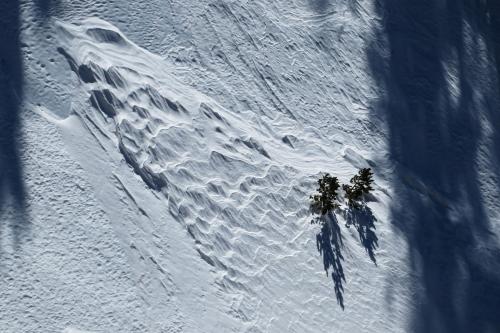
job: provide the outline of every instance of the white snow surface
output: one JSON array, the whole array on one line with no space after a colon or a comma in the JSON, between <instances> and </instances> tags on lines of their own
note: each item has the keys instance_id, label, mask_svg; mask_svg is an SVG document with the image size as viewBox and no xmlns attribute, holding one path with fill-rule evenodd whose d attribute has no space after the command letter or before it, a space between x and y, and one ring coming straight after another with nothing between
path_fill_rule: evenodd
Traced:
<instances>
[{"instance_id":1,"label":"white snow surface","mask_svg":"<svg viewBox=\"0 0 500 333\"><path fill-rule=\"evenodd\" d=\"M424 179L423 175L391 159L391 126L374 110L386 93L373 77L366 52L382 25L374 1L312 3L297 1L76 1L19 2L19 15L25 88L20 103L19 144L27 206L22 210L13 198L2 199L0 232L0 332L159 332L417 332L426 325L430 332L450 332L447 322L441 324L439 304L429 303L429 264L403 229L392 222L401 210L398 195L405 192L442 211L457 229L465 215L477 220L466 193L457 199ZM326 274L317 239L321 227L310 223L309 199L322 172L331 172L345 184L362 167L371 167L375 174L374 191L368 201L370 224L361 229L347 225L348 213L344 203L336 215L340 234L337 262L346 279L332 280L332 266ZM457 254L455 300L458 314L465 300L459 288L474 278L469 262L482 258L475 269L491 272L498 263L496 248L499 188L494 156L494 131L485 111L480 111L480 150L473 158L482 200L488 204L483 218L489 222L487 241L469 246L466 255ZM453 58L446 65L450 95L461 95ZM490 332L493 317L486 315L456 320L465 326L483 320L478 332ZM428 324L416 324L421 303L437 307ZM420 222L408 208L408 224ZM498 272L487 275L497 282Z\"/></svg>"}]
</instances>

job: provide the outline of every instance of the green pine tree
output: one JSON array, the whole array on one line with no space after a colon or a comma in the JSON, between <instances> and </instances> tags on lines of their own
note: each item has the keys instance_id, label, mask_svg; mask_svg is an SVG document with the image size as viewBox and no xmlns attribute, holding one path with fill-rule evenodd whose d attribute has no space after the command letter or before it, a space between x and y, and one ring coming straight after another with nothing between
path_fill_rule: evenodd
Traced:
<instances>
[{"instance_id":1,"label":"green pine tree","mask_svg":"<svg viewBox=\"0 0 500 333\"><path fill-rule=\"evenodd\" d=\"M370 168L363 168L359 171L358 176L358 183L360 188L363 193L363 194L367 194L374 189L371 185L373 182L373 173Z\"/></svg>"},{"instance_id":2,"label":"green pine tree","mask_svg":"<svg viewBox=\"0 0 500 333\"><path fill-rule=\"evenodd\" d=\"M317 189L318 193L310 196L311 200L311 206L313 213L324 215L338 207L338 202L337 191L340 186L337 177L333 177L326 173L323 177L318 180L319 187Z\"/></svg>"},{"instance_id":3,"label":"green pine tree","mask_svg":"<svg viewBox=\"0 0 500 333\"><path fill-rule=\"evenodd\" d=\"M346 197L348 201L348 205L355 208L359 207L359 203L358 201L362 199L363 195L368 193L373 190L372 184L373 182L373 174L370 168L363 168L359 170L358 174L352 177L350 181L352 185L348 185L344 184L342 187L345 193Z\"/></svg>"}]
</instances>

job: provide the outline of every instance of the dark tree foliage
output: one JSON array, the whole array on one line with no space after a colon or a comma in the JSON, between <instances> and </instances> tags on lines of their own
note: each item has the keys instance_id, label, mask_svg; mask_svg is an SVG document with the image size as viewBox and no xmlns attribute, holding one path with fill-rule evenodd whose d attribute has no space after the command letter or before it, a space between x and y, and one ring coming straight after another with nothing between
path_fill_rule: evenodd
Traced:
<instances>
[{"instance_id":1,"label":"dark tree foliage","mask_svg":"<svg viewBox=\"0 0 500 333\"><path fill-rule=\"evenodd\" d=\"M310 196L311 200L311 208L313 213L321 215L324 215L333 210L339 206L336 200L338 199L337 195L337 191L340 187L337 177L333 177L326 173L323 177L318 180L319 189L317 189L318 193Z\"/></svg>"},{"instance_id":2,"label":"dark tree foliage","mask_svg":"<svg viewBox=\"0 0 500 333\"><path fill-rule=\"evenodd\" d=\"M373 173L370 168L363 168L357 173L359 174L353 177L353 178L355 182L359 185L363 194L368 194L374 188L370 185L373 183Z\"/></svg>"},{"instance_id":3,"label":"dark tree foliage","mask_svg":"<svg viewBox=\"0 0 500 333\"><path fill-rule=\"evenodd\" d=\"M352 185L343 184L343 186L342 187L345 193L345 196L348 201L348 205L351 207L356 207L358 206L357 202L362 195L363 194L359 187L355 185L350 186Z\"/></svg>"},{"instance_id":4,"label":"dark tree foliage","mask_svg":"<svg viewBox=\"0 0 500 333\"><path fill-rule=\"evenodd\" d=\"M327 173L318 180L317 193L310 196L310 203L311 213L316 214L311 221L312 224L317 224L321 225L321 230L317 235L317 242L318 250L323 258L324 268L328 275L330 271L334 286L335 295L340 306L344 310L344 302L343 295L344 291L343 284L346 280L343 269L344 258L342 254L343 243L336 213L344 212L346 220L346 226L354 225L359 234L360 241L366 250L371 260L376 264L375 250L378 246L378 239L375 233L375 218L370 209L363 200L363 195L372 192L373 174L370 168L362 168L350 181L350 185L342 184L349 207L345 209L340 207L339 198L337 192L340 187L337 177L331 176Z\"/></svg>"},{"instance_id":5,"label":"dark tree foliage","mask_svg":"<svg viewBox=\"0 0 500 333\"><path fill-rule=\"evenodd\" d=\"M344 184L342 187L345 193L346 197L348 201L348 205L355 208L359 206L358 202L364 194L368 194L374 188L370 185L373 183L373 174L370 168L363 168L359 170L357 175L353 176L350 181L351 185Z\"/></svg>"}]
</instances>

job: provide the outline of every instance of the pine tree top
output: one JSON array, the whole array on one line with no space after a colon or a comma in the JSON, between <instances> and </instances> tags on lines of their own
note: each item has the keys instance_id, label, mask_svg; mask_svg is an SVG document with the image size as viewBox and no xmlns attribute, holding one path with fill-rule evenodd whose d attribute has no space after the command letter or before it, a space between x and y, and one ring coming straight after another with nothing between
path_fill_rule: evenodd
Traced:
<instances>
[{"instance_id":1,"label":"pine tree top","mask_svg":"<svg viewBox=\"0 0 500 333\"><path fill-rule=\"evenodd\" d=\"M340 186L337 177L333 177L326 173L323 177L318 180L318 193L311 196L312 201L311 205L314 212L324 215L339 206L335 201L337 200L337 191Z\"/></svg>"}]
</instances>

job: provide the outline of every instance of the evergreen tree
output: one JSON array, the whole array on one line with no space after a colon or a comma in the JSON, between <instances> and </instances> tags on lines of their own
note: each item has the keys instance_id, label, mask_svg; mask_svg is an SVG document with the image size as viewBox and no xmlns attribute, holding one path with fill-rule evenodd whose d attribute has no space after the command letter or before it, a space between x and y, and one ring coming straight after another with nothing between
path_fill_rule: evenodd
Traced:
<instances>
[{"instance_id":1,"label":"evergreen tree","mask_svg":"<svg viewBox=\"0 0 500 333\"><path fill-rule=\"evenodd\" d=\"M337 199L338 201L337 192L340 186L337 177L333 177L326 173L323 177L318 180L318 194L311 195L310 197L312 201L311 205L313 212L317 214L324 215L338 207Z\"/></svg>"},{"instance_id":2,"label":"evergreen tree","mask_svg":"<svg viewBox=\"0 0 500 333\"><path fill-rule=\"evenodd\" d=\"M355 184L351 186L352 185L343 184L343 189L345 193L346 198L348 201L348 205L352 207L356 207L358 206L357 202L360 198L362 196L362 192L359 187Z\"/></svg>"},{"instance_id":3,"label":"evergreen tree","mask_svg":"<svg viewBox=\"0 0 500 333\"><path fill-rule=\"evenodd\" d=\"M370 168L363 168L359 170L358 175L353 176L349 182L353 185L348 185L344 184L343 189L346 195L348 201L348 205L352 207L357 207L359 206L358 202L364 194L368 194L374 188L370 185L373 183L373 174Z\"/></svg>"},{"instance_id":4,"label":"evergreen tree","mask_svg":"<svg viewBox=\"0 0 500 333\"><path fill-rule=\"evenodd\" d=\"M367 194L374 189L372 188L371 184L373 183L373 174L370 168L362 168L358 173L357 183L358 183L360 188L363 193L363 194Z\"/></svg>"}]
</instances>

